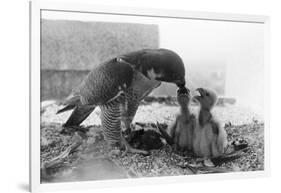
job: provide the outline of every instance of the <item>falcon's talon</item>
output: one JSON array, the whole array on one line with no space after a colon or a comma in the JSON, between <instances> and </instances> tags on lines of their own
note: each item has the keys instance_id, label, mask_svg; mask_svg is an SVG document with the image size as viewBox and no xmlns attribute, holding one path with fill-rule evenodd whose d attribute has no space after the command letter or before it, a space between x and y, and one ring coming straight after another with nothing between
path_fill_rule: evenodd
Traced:
<instances>
[{"instance_id":1,"label":"falcon's talon","mask_svg":"<svg viewBox=\"0 0 281 193\"><path fill-rule=\"evenodd\" d=\"M120 155L121 151L118 149L114 149L109 152L109 156Z\"/></svg>"}]
</instances>

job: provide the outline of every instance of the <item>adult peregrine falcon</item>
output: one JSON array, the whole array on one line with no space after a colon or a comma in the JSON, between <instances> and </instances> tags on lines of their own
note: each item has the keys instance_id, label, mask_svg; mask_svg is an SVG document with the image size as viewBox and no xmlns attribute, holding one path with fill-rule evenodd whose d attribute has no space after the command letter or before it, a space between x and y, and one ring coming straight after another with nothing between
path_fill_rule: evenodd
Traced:
<instances>
[{"instance_id":1,"label":"adult peregrine falcon","mask_svg":"<svg viewBox=\"0 0 281 193\"><path fill-rule=\"evenodd\" d=\"M185 87L185 69L181 58L173 51L166 49L145 49L125 54L105 62L93 69L79 86L73 90L69 97L64 102L65 107L57 112L60 113L69 110L74 109L71 115L63 126L68 127L78 126L89 116L96 106L100 106L101 110L101 115L102 129L106 140L110 145L113 144L125 145L126 151L142 153L146 152L134 149L128 145L121 133L121 120L124 122L126 129L130 129L130 125L138 108L139 102L155 88L161 85L161 81L173 83L180 87Z\"/></svg>"}]
</instances>

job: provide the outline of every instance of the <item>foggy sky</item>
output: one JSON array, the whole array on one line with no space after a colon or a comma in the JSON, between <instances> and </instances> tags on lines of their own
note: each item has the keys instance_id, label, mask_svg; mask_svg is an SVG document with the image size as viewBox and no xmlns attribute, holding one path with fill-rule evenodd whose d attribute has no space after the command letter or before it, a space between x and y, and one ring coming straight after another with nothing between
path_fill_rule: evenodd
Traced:
<instances>
[{"instance_id":1,"label":"foggy sky","mask_svg":"<svg viewBox=\"0 0 281 193\"><path fill-rule=\"evenodd\" d=\"M43 11L42 18L47 19L58 19L69 20L92 21L119 22L151 24L157 24L159 28L160 47L170 49L175 51L182 57L187 69L187 80L192 73L192 66L197 65L204 65L211 70L212 66L219 63L225 65L227 70L226 78L226 95L236 97L239 103L250 107L262 113L264 108L264 28L263 24L234 22L214 21L183 19L159 18L132 16L127 16L78 13Z\"/></svg>"}]
</instances>

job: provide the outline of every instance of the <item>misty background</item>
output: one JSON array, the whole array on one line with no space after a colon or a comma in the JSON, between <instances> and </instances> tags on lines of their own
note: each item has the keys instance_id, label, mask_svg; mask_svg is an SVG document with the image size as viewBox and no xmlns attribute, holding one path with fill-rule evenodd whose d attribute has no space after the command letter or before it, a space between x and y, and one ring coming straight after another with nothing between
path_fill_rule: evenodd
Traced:
<instances>
[{"instance_id":1,"label":"misty background","mask_svg":"<svg viewBox=\"0 0 281 193\"><path fill-rule=\"evenodd\" d=\"M208 87L214 89L220 96L236 98L237 103L251 107L258 111L263 113L264 89L264 30L261 24L183 19L158 18L131 16L111 15L42 11L41 30L41 100L60 100L67 96L75 86L79 84L89 71L101 62L124 53L145 48L166 48L177 52L183 59L186 69L187 87L193 89L199 87ZM157 96L176 95L176 86L164 82L159 88L151 94Z\"/></svg>"}]
</instances>

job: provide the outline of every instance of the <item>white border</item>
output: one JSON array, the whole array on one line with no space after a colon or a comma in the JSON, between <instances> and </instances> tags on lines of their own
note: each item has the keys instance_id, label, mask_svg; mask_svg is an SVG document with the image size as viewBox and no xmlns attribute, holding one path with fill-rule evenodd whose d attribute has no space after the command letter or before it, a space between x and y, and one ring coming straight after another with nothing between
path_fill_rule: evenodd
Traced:
<instances>
[{"instance_id":1,"label":"white border","mask_svg":"<svg viewBox=\"0 0 281 193\"><path fill-rule=\"evenodd\" d=\"M37 1L37 2L30 2L30 191L34 192L58 190L67 190L91 188L112 187L142 185L167 183L188 182L192 181L213 180L238 179L252 177L269 176L270 172L269 153L269 127L270 129L269 120L270 115L269 100L270 87L269 80L270 71L269 58L269 17L256 15L227 14L221 13L196 12L177 10L167 10L149 9L125 7L95 6L97 5L66 3L63 4ZM134 15L154 17L164 17L189 19L222 21L235 22L258 23L265 25L265 57L264 61L265 71L265 128L265 171L247 172L241 172L221 174L196 175L168 177L113 180L63 183L40 184L40 15L40 10L52 10L78 12L89 12L124 15Z\"/></svg>"}]
</instances>

